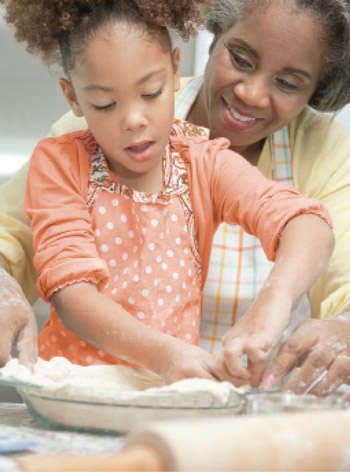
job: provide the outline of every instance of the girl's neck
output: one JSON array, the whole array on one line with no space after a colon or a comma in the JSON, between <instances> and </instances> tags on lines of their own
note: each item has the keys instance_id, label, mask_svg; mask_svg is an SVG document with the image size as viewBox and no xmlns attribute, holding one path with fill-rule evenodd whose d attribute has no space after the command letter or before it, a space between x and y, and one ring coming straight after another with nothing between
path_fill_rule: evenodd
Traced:
<instances>
[{"instance_id":1,"label":"girl's neck","mask_svg":"<svg viewBox=\"0 0 350 472\"><path fill-rule=\"evenodd\" d=\"M189 112L187 117L187 121L199 126L209 128L209 123L207 117L207 113L205 105L204 89L202 87L196 99ZM230 149L244 157L247 160L253 165L256 166L258 163L260 156L265 140L263 140L248 146L233 146L231 145ZM212 135L211 138L215 138Z\"/></svg>"}]
</instances>

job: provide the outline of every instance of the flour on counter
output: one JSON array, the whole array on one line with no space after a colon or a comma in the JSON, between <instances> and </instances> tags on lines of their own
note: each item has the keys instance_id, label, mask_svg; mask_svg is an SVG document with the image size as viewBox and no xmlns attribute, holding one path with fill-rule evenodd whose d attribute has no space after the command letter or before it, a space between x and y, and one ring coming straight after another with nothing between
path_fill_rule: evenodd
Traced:
<instances>
[{"instance_id":1,"label":"flour on counter","mask_svg":"<svg viewBox=\"0 0 350 472\"><path fill-rule=\"evenodd\" d=\"M63 357L57 357L47 361L39 358L32 372L26 367L18 363L17 359L10 360L0 371L0 377L24 382L41 387L46 391L59 392L61 396L71 399L82 399L92 401L102 401L112 399L122 393L124 398L130 396L130 401L145 391L155 397L160 396L164 393L171 392L179 396L199 393L203 392L210 395L216 405L226 405L232 392L242 392L228 382L217 382L206 379L185 379L164 387L161 378L149 370L119 365L104 365L82 366L71 363Z\"/></svg>"}]
</instances>

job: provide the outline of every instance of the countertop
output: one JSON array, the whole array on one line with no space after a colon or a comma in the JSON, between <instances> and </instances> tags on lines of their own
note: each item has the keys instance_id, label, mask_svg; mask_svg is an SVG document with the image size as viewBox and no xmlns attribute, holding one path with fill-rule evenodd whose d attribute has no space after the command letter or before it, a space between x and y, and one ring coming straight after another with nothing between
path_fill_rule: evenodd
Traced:
<instances>
[{"instance_id":1,"label":"countertop","mask_svg":"<svg viewBox=\"0 0 350 472\"><path fill-rule=\"evenodd\" d=\"M0 454L0 472L18 472L15 459L24 455L33 454L47 455L51 454L87 455L92 455L107 456L116 454L121 451L125 440L122 436L118 436L66 431L57 429L47 429L37 425L27 409L26 404L6 403L0 403L0 431L1 435L10 435L22 440L28 440L37 442L37 445L33 447L28 451L22 453Z\"/></svg>"}]
</instances>

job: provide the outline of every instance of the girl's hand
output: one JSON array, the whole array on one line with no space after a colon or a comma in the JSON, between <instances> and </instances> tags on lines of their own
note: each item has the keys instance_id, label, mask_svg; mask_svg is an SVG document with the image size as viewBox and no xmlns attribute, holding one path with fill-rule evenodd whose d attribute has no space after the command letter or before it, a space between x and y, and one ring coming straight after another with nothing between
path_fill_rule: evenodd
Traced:
<instances>
[{"instance_id":1,"label":"girl's hand","mask_svg":"<svg viewBox=\"0 0 350 472\"><path fill-rule=\"evenodd\" d=\"M291 309L291 304L286 296L280 291L276 291L271 288L263 288L254 304L246 313L225 335L223 341L223 350L217 360L215 367L215 374L222 380L227 380L238 386L249 384L255 388L260 384L266 365L266 360L268 355L279 339L289 320Z\"/></svg>"},{"instance_id":2,"label":"girl's hand","mask_svg":"<svg viewBox=\"0 0 350 472\"><path fill-rule=\"evenodd\" d=\"M11 348L13 344L16 348L19 362L28 366L36 362L38 354L37 351L37 328L35 316L31 306L25 297L21 288L15 279L7 273L5 269L0 266L0 364L2 367L11 357Z\"/></svg>"},{"instance_id":3,"label":"girl's hand","mask_svg":"<svg viewBox=\"0 0 350 472\"><path fill-rule=\"evenodd\" d=\"M174 338L174 341L169 343L169 349L165 352L159 353L162 357L162 361L160 365L161 369L159 373L162 377L165 384L169 384L187 378L202 378L217 381L218 379L214 372L215 359L212 355L198 347L184 343Z\"/></svg>"},{"instance_id":4,"label":"girl's hand","mask_svg":"<svg viewBox=\"0 0 350 472\"><path fill-rule=\"evenodd\" d=\"M323 320L312 319L304 321L296 328L282 345L277 355L265 371L262 383L262 387L269 388L286 375L295 367L300 367L296 374L292 376L283 389L301 394L325 371L325 377L309 392L319 396L326 395L336 390L341 385L349 381L350 377L350 312L340 315Z\"/></svg>"}]
</instances>

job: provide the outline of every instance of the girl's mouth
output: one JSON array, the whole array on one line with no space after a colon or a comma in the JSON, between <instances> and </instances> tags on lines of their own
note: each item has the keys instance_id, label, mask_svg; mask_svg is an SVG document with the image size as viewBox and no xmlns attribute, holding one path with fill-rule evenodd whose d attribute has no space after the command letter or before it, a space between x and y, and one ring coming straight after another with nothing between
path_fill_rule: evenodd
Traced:
<instances>
[{"instance_id":1,"label":"girl's mouth","mask_svg":"<svg viewBox=\"0 0 350 472\"><path fill-rule=\"evenodd\" d=\"M125 150L129 157L133 160L137 162L144 162L151 158L153 153L154 143L151 141L141 141L143 142L133 143L129 146L125 148Z\"/></svg>"},{"instance_id":2,"label":"girl's mouth","mask_svg":"<svg viewBox=\"0 0 350 472\"><path fill-rule=\"evenodd\" d=\"M260 119L244 114L237 109L230 105L223 99L223 116L226 123L231 127L235 129L243 131L244 130L249 129L255 125Z\"/></svg>"}]
</instances>

